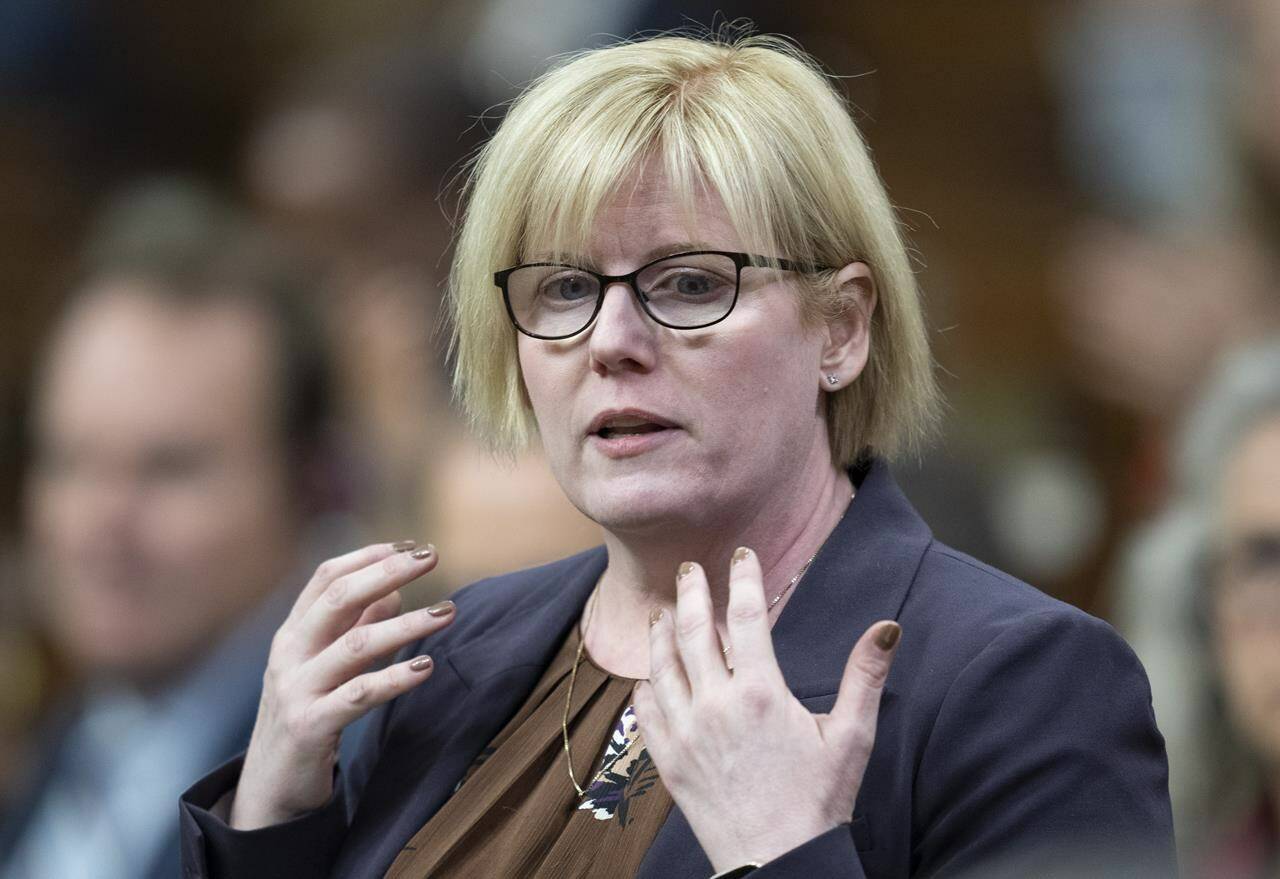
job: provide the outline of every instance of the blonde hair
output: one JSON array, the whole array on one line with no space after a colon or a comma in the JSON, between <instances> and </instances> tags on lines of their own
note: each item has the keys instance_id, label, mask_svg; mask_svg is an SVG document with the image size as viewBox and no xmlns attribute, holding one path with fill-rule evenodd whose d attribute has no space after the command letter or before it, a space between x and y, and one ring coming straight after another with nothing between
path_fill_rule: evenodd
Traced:
<instances>
[{"instance_id":1,"label":"blonde hair","mask_svg":"<svg viewBox=\"0 0 1280 879\"><path fill-rule=\"evenodd\" d=\"M581 53L550 69L516 99L494 137L478 153L463 191L465 210L449 284L455 395L479 435L498 451L517 452L535 435L536 425L520 376L515 332L492 278L494 271L530 259L532 249L550 242L555 255L583 254L597 215L624 182L649 159L660 160L675 191L690 213L700 187L719 195L734 227L752 251L834 269L812 274L800 286L801 312L809 321L840 313L851 304L832 281L838 268L859 259L870 267L878 295L869 360L859 379L827 397L827 426L834 461L845 467L870 452L887 457L919 447L932 426L939 401L918 290L895 214L847 107L814 60L782 38L762 36L728 39L665 35Z\"/></svg>"}]
</instances>

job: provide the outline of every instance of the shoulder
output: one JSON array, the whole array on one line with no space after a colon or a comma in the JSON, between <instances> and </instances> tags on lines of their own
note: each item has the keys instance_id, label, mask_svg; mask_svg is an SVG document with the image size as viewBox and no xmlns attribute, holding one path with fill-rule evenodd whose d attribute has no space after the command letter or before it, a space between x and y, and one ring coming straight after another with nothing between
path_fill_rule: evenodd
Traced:
<instances>
[{"instance_id":1,"label":"shoulder","mask_svg":"<svg viewBox=\"0 0 1280 879\"><path fill-rule=\"evenodd\" d=\"M945 545L933 543L925 553L900 615L904 635L890 680L922 725L917 731L933 746L950 750L954 735L993 734L994 729L1032 731L1043 740L1058 740L1075 750L1081 736L1097 735L1096 746L1137 732L1158 742L1147 675L1133 650L1108 623Z\"/></svg>"},{"instance_id":2,"label":"shoulder","mask_svg":"<svg viewBox=\"0 0 1280 879\"><path fill-rule=\"evenodd\" d=\"M928 780L915 790L914 809L924 863L979 864L1019 848L1042 853L1087 841L1161 871L1171 862L1172 842L1163 741L1155 724L1146 675L1132 650L1109 624L944 545L933 543L925 553L902 613L903 639L891 675L900 696L900 707L912 718L902 732L916 777Z\"/></svg>"},{"instance_id":3,"label":"shoulder","mask_svg":"<svg viewBox=\"0 0 1280 879\"><path fill-rule=\"evenodd\" d=\"M1028 648L1032 652L1022 660L1035 664L1050 662L1065 646L1096 649L1140 670L1135 656L1111 625L1016 578L935 540L926 549L902 610L901 621L907 633L913 628L922 633L946 633L934 643L950 653L951 667L958 672L981 655Z\"/></svg>"}]
</instances>

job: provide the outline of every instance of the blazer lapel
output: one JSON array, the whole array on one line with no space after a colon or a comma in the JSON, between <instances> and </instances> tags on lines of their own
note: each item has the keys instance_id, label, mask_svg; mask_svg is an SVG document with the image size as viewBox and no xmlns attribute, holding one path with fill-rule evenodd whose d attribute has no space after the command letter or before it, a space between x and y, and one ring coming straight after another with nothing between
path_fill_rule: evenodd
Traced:
<instances>
[{"instance_id":1,"label":"blazer lapel","mask_svg":"<svg viewBox=\"0 0 1280 879\"><path fill-rule=\"evenodd\" d=\"M829 711L852 646L867 628L878 619L896 619L933 534L902 494L885 463L874 459L849 473L858 489L852 504L816 556L775 624L772 635L778 662L790 690L813 711ZM674 806L640 867L637 879L677 879L681 877L704 877L713 872L684 815ZM893 702L892 677L882 697L881 712Z\"/></svg>"},{"instance_id":2,"label":"blazer lapel","mask_svg":"<svg viewBox=\"0 0 1280 879\"><path fill-rule=\"evenodd\" d=\"M933 534L902 494L885 463L876 459L862 470L851 473L859 489L847 511L819 552L774 626L773 637L778 662L790 689L800 698L836 693L852 647L869 626L880 619L896 619Z\"/></svg>"}]
</instances>

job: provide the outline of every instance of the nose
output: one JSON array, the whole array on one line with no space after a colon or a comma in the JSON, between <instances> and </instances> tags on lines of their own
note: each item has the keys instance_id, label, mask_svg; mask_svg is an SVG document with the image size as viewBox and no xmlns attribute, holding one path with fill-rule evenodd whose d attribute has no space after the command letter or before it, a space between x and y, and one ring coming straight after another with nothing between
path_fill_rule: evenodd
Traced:
<instances>
[{"instance_id":1,"label":"nose","mask_svg":"<svg viewBox=\"0 0 1280 879\"><path fill-rule=\"evenodd\" d=\"M596 318L589 330L589 354L592 370L601 375L628 370L645 372L652 369L655 361L657 324L648 318L639 304L638 295L623 282L614 282L601 291L602 301Z\"/></svg>"}]
</instances>

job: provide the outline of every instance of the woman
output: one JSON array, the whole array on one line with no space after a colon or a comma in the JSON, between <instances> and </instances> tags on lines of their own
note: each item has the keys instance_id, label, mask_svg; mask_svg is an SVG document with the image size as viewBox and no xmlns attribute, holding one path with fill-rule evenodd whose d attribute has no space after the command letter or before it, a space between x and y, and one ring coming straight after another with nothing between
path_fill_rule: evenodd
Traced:
<instances>
[{"instance_id":1,"label":"woman","mask_svg":"<svg viewBox=\"0 0 1280 879\"><path fill-rule=\"evenodd\" d=\"M431 569L434 551L377 544L323 565L278 634L248 755L194 786L183 803L187 863L195 875L473 876L647 876L772 875L943 875L1029 849L1071 844L1090 854L1143 837L1163 867L1171 844L1163 753L1141 667L1107 626L936 543L894 485L883 458L917 443L937 404L918 296L892 211L845 106L812 62L782 41L754 38L731 44L667 37L586 53L548 73L518 100L474 167L451 283L459 400L495 448L516 449L537 434L564 493L603 529L604 547L548 566L475 584L443 604L397 618L396 589ZM343 724L381 704L361 759L334 772L333 750ZM411 643L401 662L366 672L370 660Z\"/></svg>"},{"instance_id":2,"label":"woman","mask_svg":"<svg viewBox=\"0 0 1280 879\"><path fill-rule=\"evenodd\" d=\"M1169 760L1181 790L1174 807L1186 876L1202 879L1260 879L1277 876L1280 862L1280 684L1280 338L1273 337L1230 352L1199 394L1180 429L1173 499L1166 509L1132 544L1124 574L1125 617L1150 671L1162 722L1183 733Z\"/></svg>"},{"instance_id":3,"label":"woman","mask_svg":"<svg viewBox=\"0 0 1280 879\"><path fill-rule=\"evenodd\" d=\"M1198 423L1200 443L1208 439L1203 432L1217 429L1220 480L1212 503L1211 572L1207 599L1209 640L1228 722L1227 737L1234 745L1237 766L1219 760L1215 768L1222 787L1214 802L1229 808L1207 810L1212 837L1202 852L1197 875L1225 879L1262 879L1280 874L1280 722L1280 390L1280 347L1274 343L1241 352L1232 365L1236 369L1217 385L1229 402L1215 406L1218 424ZM1222 423L1229 404L1235 421L1229 425Z\"/></svg>"}]
</instances>

